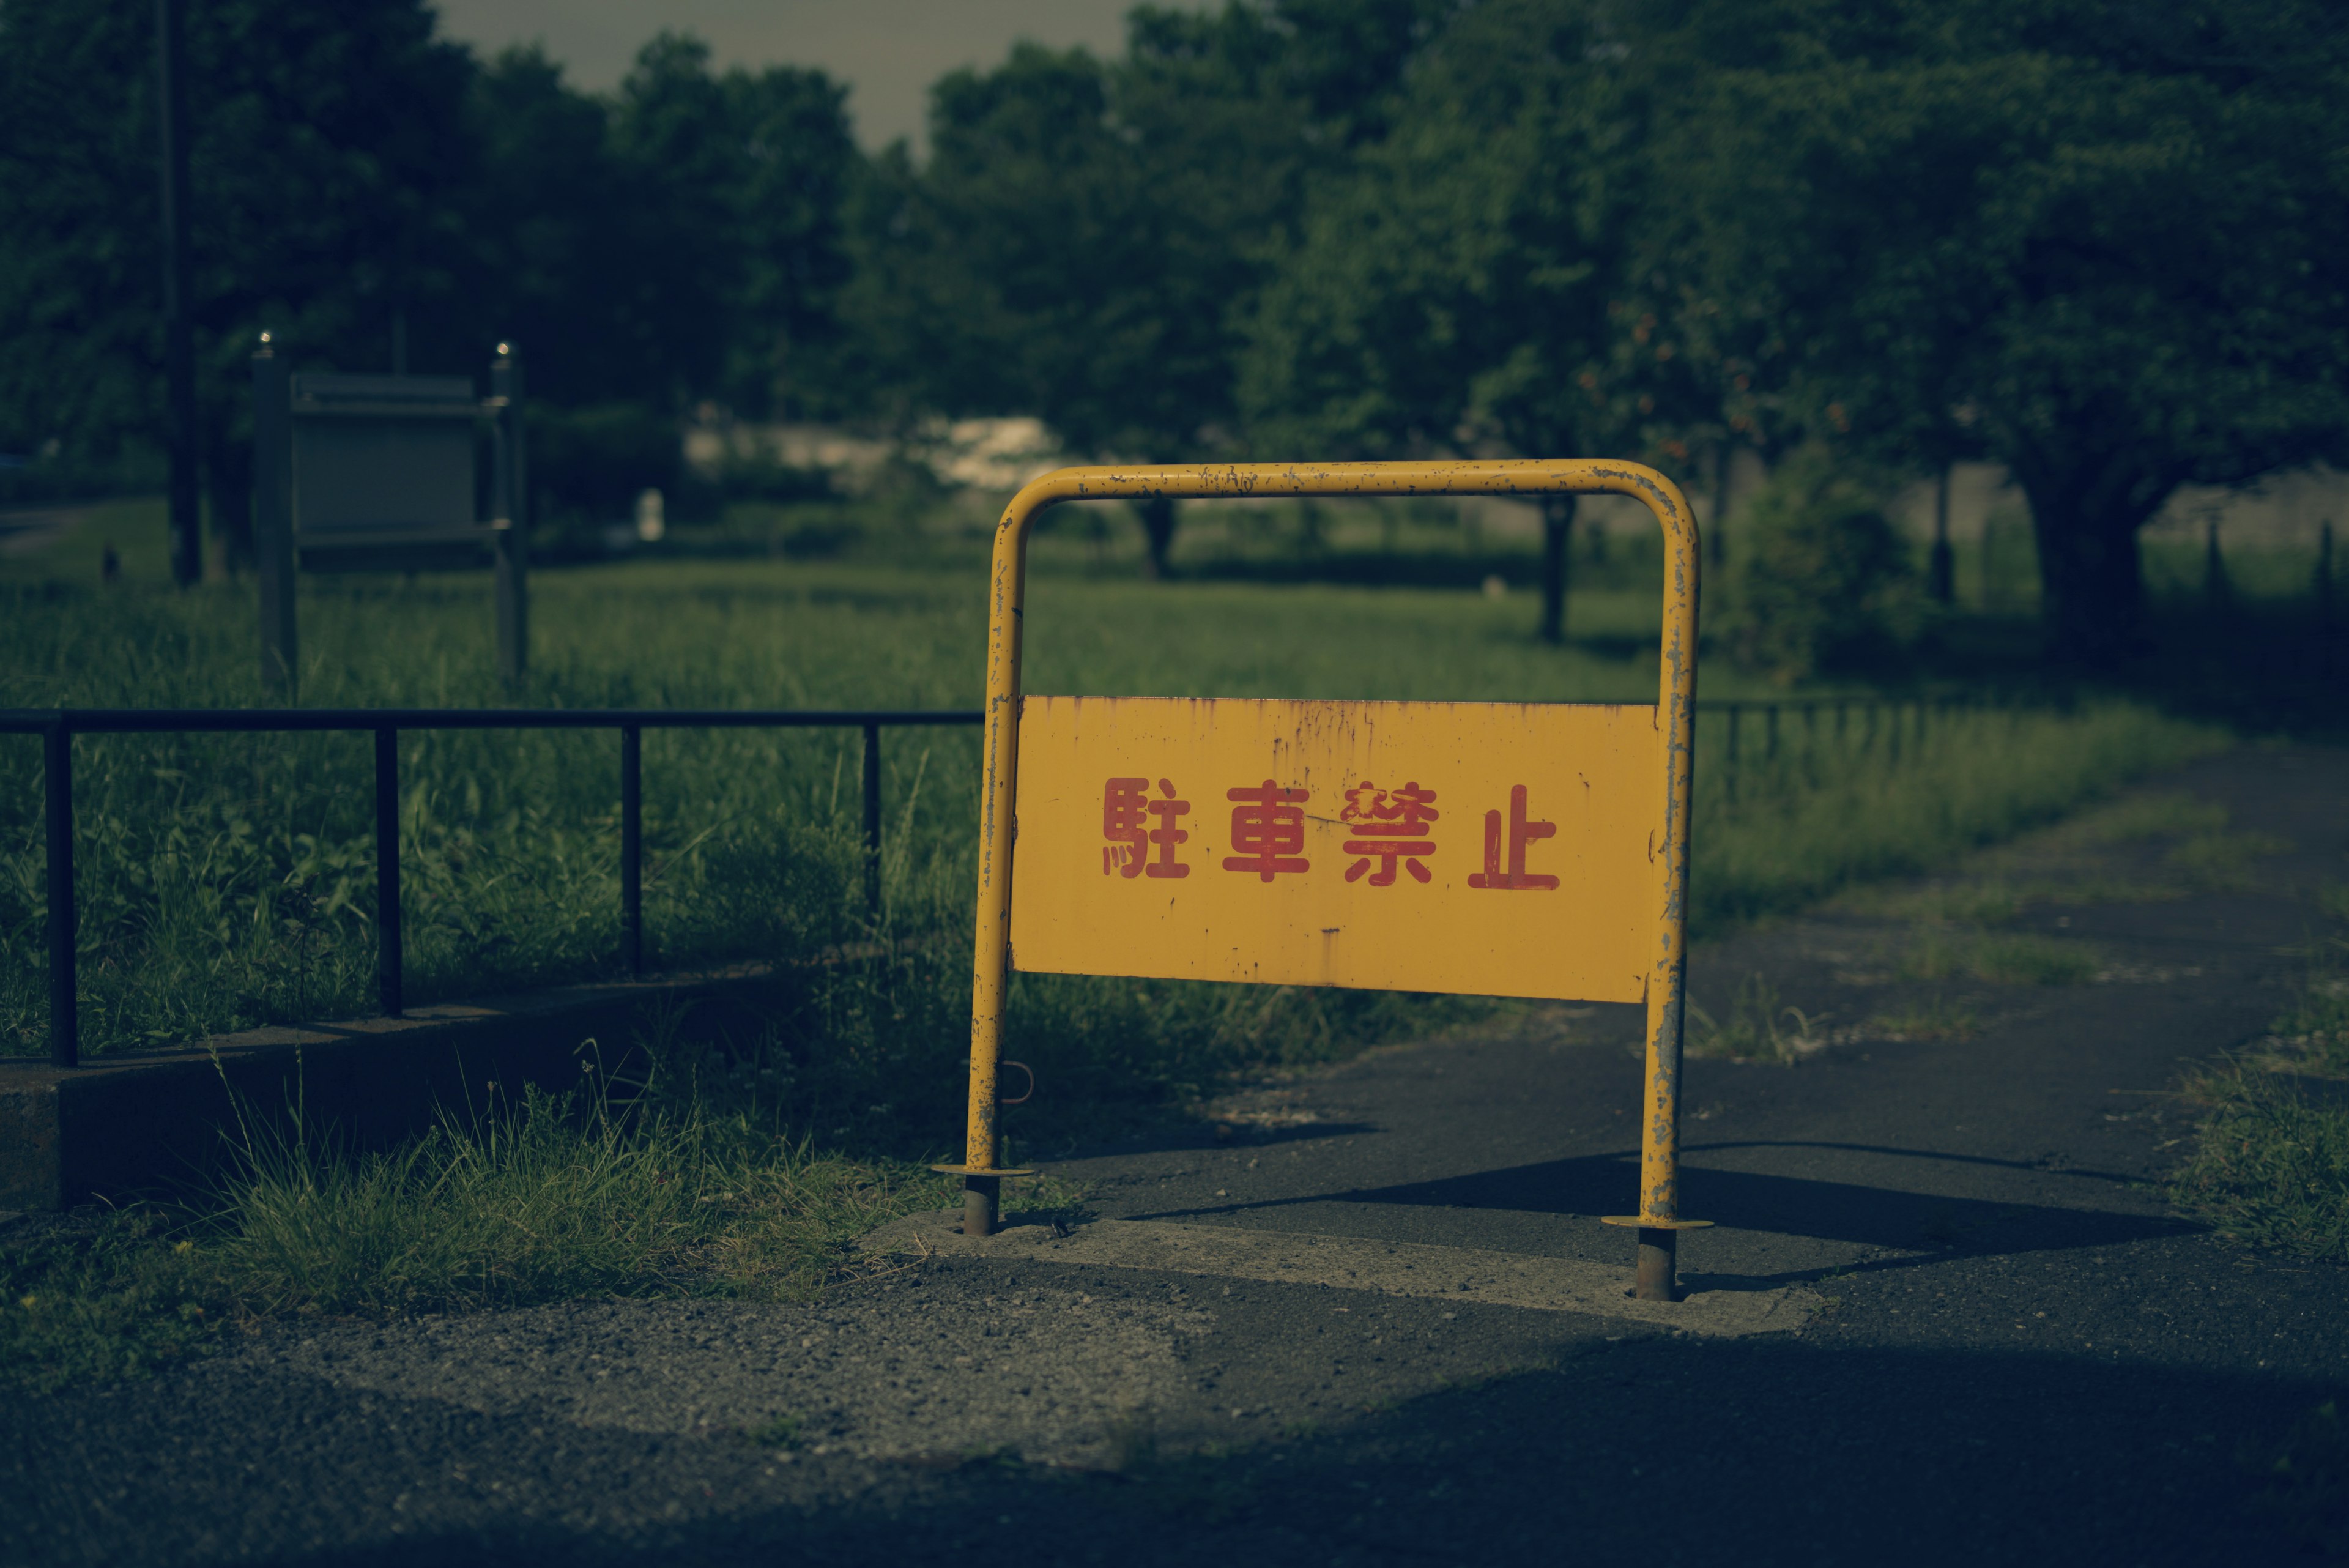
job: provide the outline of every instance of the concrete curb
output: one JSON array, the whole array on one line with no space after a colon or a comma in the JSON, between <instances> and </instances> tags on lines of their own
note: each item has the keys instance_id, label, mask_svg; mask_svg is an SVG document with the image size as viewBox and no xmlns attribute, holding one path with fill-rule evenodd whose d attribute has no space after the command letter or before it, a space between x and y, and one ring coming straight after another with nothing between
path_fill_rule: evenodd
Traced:
<instances>
[{"instance_id":1,"label":"concrete curb","mask_svg":"<svg viewBox=\"0 0 2349 1568\"><path fill-rule=\"evenodd\" d=\"M46 1210L195 1179L219 1168L234 1150L240 1115L282 1116L297 1104L306 1123L355 1147L384 1147L427 1126L442 1106L463 1110L517 1097L526 1085L566 1090L598 1068L607 1074L621 1067L648 1012L691 1007L696 1033L758 1023L781 978L771 966L758 965L617 983L581 985L415 1008L402 1017L255 1029L176 1048L102 1057L73 1070L0 1058L0 1210Z\"/></svg>"}]
</instances>

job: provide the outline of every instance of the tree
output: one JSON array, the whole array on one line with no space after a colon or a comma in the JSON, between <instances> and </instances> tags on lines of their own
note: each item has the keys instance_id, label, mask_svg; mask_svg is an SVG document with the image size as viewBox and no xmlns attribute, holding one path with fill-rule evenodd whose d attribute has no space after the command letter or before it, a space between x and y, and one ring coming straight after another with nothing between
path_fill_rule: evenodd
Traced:
<instances>
[{"instance_id":1,"label":"tree","mask_svg":"<svg viewBox=\"0 0 2349 1568\"><path fill-rule=\"evenodd\" d=\"M1376 457L1448 452L1547 456L1605 453L1685 459L1673 420L1698 401L1676 344L1625 279L1622 249L1637 186L1625 125L1637 110L1612 84L1602 10L1573 0L1494 0L1465 14L1425 47L1385 136L1317 188L1302 235L1257 303L1242 387L1253 438L1260 447ZM1562 640L1571 497L1545 504L1544 636Z\"/></svg>"},{"instance_id":2,"label":"tree","mask_svg":"<svg viewBox=\"0 0 2349 1568\"><path fill-rule=\"evenodd\" d=\"M228 1L191 9L187 40L194 316L202 464L213 527L234 559L250 549L248 360L258 329L272 327L306 358L373 365L388 358L395 317L405 316L433 351L437 329L462 279L464 253L451 182L471 164L464 137L468 57L432 36L432 12L419 0L371 0L308 10ZM127 0L98 5L12 0L0 12L0 446L54 438L100 462L149 445L160 422L160 327L152 6Z\"/></svg>"},{"instance_id":3,"label":"tree","mask_svg":"<svg viewBox=\"0 0 2349 1568\"><path fill-rule=\"evenodd\" d=\"M2334 12L2290 0L2213 10L2044 4L1836 12L1805 5L1692 6L1637 43L1682 84L1658 142L1685 174L1649 240L1724 340L1759 340L1758 368L1792 428L1930 462L1964 432L2009 466L2031 502L2039 545L2046 634L2053 653L2095 666L2122 659L2143 635L2137 534L2182 483L2233 483L2339 449L2349 422L2349 301L2334 262L2349 234L2349 167L2309 150L2332 144L2349 36Z\"/></svg>"},{"instance_id":4,"label":"tree","mask_svg":"<svg viewBox=\"0 0 2349 1568\"><path fill-rule=\"evenodd\" d=\"M1158 463L1201 460L1237 450L1237 371L1248 300L1264 277L1273 245L1297 223L1306 172L1341 161L1350 145L1381 127L1385 98L1439 8L1426 0L1253 5L1233 0L1218 12L1137 9L1126 54L1113 62L1023 45L996 71L954 73L933 88L930 161L918 170L903 148L883 155L861 195L854 317L877 382L914 407L966 414L1038 414L1078 451ZM1171 500L1140 504L1153 574L1164 573L1177 515Z\"/></svg>"}]
</instances>

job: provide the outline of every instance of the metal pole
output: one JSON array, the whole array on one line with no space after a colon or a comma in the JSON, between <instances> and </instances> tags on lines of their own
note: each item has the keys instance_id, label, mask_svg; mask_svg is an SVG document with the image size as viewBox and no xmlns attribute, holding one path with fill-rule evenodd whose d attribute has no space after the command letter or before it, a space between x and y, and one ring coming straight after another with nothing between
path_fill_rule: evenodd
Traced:
<instances>
[{"instance_id":1,"label":"metal pole","mask_svg":"<svg viewBox=\"0 0 2349 1568\"><path fill-rule=\"evenodd\" d=\"M1742 705L1732 703L1726 710L1727 737L1723 774L1724 789L1727 799L1733 803L1737 797L1737 767L1739 759Z\"/></svg>"},{"instance_id":2,"label":"metal pole","mask_svg":"<svg viewBox=\"0 0 2349 1568\"><path fill-rule=\"evenodd\" d=\"M631 977L640 976L643 971L641 852L641 728L625 725L621 730L621 873L623 954Z\"/></svg>"},{"instance_id":3,"label":"metal pole","mask_svg":"<svg viewBox=\"0 0 2349 1568\"><path fill-rule=\"evenodd\" d=\"M290 363L274 352L271 335L264 332L253 361L255 545L261 626L261 661L264 684L290 700L295 695L295 673L298 667L295 590L295 563L291 511Z\"/></svg>"},{"instance_id":4,"label":"metal pole","mask_svg":"<svg viewBox=\"0 0 2349 1568\"><path fill-rule=\"evenodd\" d=\"M526 675L528 660L527 575L529 519L526 441L523 417L523 377L517 349L510 343L500 343L491 373L492 400L495 407L494 521L503 524L497 534L495 588L500 677L510 686L519 686Z\"/></svg>"},{"instance_id":5,"label":"metal pole","mask_svg":"<svg viewBox=\"0 0 2349 1568\"><path fill-rule=\"evenodd\" d=\"M397 729L385 725L375 730L375 828L378 867L378 984L381 1013L397 1018L403 1012L402 970L403 965L398 846L400 799Z\"/></svg>"},{"instance_id":6,"label":"metal pole","mask_svg":"<svg viewBox=\"0 0 2349 1568\"><path fill-rule=\"evenodd\" d=\"M1539 637L1546 642L1559 644L1565 640L1567 600L1571 566L1570 555L1571 531L1577 502L1572 494L1545 496L1540 504L1543 526L1542 607Z\"/></svg>"},{"instance_id":7,"label":"metal pole","mask_svg":"<svg viewBox=\"0 0 2349 1568\"><path fill-rule=\"evenodd\" d=\"M181 587L194 584L202 575L197 461L197 417L191 329L189 312L189 183L186 127L184 31L181 0L156 0L161 204L161 230L169 542L172 577Z\"/></svg>"},{"instance_id":8,"label":"metal pole","mask_svg":"<svg viewBox=\"0 0 2349 1568\"><path fill-rule=\"evenodd\" d=\"M862 774L865 893L869 912L877 919L882 909L881 853L882 813L881 736L879 725L868 723L863 727L864 745Z\"/></svg>"},{"instance_id":9,"label":"metal pole","mask_svg":"<svg viewBox=\"0 0 2349 1568\"><path fill-rule=\"evenodd\" d=\"M1934 536L1930 554L1929 577L1930 597L1940 605L1948 607L1953 601L1954 571L1950 530L1951 465L1945 463L1940 468L1936 487Z\"/></svg>"},{"instance_id":10,"label":"metal pole","mask_svg":"<svg viewBox=\"0 0 2349 1568\"><path fill-rule=\"evenodd\" d=\"M45 735L45 796L50 1000L50 1060L53 1066L67 1069L78 1065L78 981L70 730L62 713Z\"/></svg>"},{"instance_id":11,"label":"metal pole","mask_svg":"<svg viewBox=\"0 0 2349 1568\"><path fill-rule=\"evenodd\" d=\"M2321 675L2330 676L2333 659L2333 527L2328 518L2321 525L2317 563L2314 576L2316 623L2319 644L2319 670Z\"/></svg>"},{"instance_id":12,"label":"metal pole","mask_svg":"<svg viewBox=\"0 0 2349 1568\"><path fill-rule=\"evenodd\" d=\"M1773 703L1765 707L1765 760L1775 763L1779 749L1779 705Z\"/></svg>"}]
</instances>

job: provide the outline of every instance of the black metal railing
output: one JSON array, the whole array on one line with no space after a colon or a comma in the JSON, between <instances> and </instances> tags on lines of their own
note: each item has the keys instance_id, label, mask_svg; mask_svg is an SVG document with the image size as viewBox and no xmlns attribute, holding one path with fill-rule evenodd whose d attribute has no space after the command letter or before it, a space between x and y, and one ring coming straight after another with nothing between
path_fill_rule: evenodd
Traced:
<instances>
[{"instance_id":1,"label":"black metal railing","mask_svg":"<svg viewBox=\"0 0 2349 1568\"><path fill-rule=\"evenodd\" d=\"M385 709L166 710L64 709L0 711L0 733L37 733L44 739L51 1064L70 1068L78 1063L78 981L74 878L72 739L80 733L370 732L374 735L374 828L377 865L379 1004L384 1015L398 1017L404 1007L399 857L399 733L412 730L617 729L620 740L622 957L631 975L642 973L642 732L647 729L861 728L864 741L863 820L865 897L876 914L881 901L881 731L889 727L978 725L985 715L978 711Z\"/></svg>"},{"instance_id":2,"label":"black metal railing","mask_svg":"<svg viewBox=\"0 0 2349 1568\"><path fill-rule=\"evenodd\" d=\"M379 1006L386 1016L399 1016L404 1007L399 844L399 733L412 730L602 729L620 732L621 958L631 976L643 971L642 854L642 733L646 729L854 728L863 731L863 817L864 895L876 914L881 903L881 731L889 727L978 725L981 711L263 709L190 710L63 709L0 711L0 733L36 733L44 737L51 1063L72 1067L78 1060L78 956L73 866L72 737L83 733L367 732L374 736L374 827L377 869ZM1726 724L1722 750L1714 753L1700 728L1701 763L1718 771L1728 800L1738 800L1746 722L1758 718L1763 763L1775 763L1781 750L1782 713L1798 718L1813 750L1828 719L1837 744L1857 729L1863 755L1882 745L1889 761L1899 762L1905 738L1912 752L1941 715L1981 705L1958 699L1856 699L1699 701L1699 718L1718 717Z\"/></svg>"},{"instance_id":3,"label":"black metal railing","mask_svg":"<svg viewBox=\"0 0 2349 1568\"><path fill-rule=\"evenodd\" d=\"M1934 729L1955 715L1996 711L2018 715L2023 709L2011 702L1992 703L1971 697L1932 696L1904 699L1872 697L1772 700L1699 701L1697 742L1700 774L1713 773L1725 797L1733 804L1740 796L1742 773L1777 765L1784 748L1812 763L1824 743L1866 757L1880 753L1888 763L1898 765L1905 753L1915 756ZM1754 755L1744 735L1748 721L1759 721L1759 756ZM1782 742L1782 732L1800 725L1799 737ZM1702 723L1707 716L1721 719L1718 728Z\"/></svg>"}]
</instances>

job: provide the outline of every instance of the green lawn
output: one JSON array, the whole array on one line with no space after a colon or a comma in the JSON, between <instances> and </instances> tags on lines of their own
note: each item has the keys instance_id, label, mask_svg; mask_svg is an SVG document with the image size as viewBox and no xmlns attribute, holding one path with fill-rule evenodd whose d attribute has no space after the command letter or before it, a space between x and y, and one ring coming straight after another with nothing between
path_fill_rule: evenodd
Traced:
<instances>
[{"instance_id":1,"label":"green lawn","mask_svg":"<svg viewBox=\"0 0 2349 1568\"><path fill-rule=\"evenodd\" d=\"M83 737L76 753L86 1048L102 1052L254 1023L363 1012L373 989L371 793L365 736ZM1105 562L1079 519L1040 541L1026 625L1030 690L1123 694L1649 701L1655 688L1653 561L1624 544L1574 601L1568 648L1538 643L1528 594L1138 579L1114 553ZM984 537L966 526L846 560L680 559L541 571L533 580L534 669L523 702L557 706L974 707L982 682ZM1750 732L1734 805L1723 784L1719 721L1702 729L1695 911L1700 929L1800 904L1857 879L1910 870L2053 815L2132 776L2214 744L2213 734L2119 703L2069 713L1947 718L1892 760L1888 737L1790 727L1775 762ZM402 812L409 997L418 1001L610 971L617 954L616 738L606 732L417 732L404 742ZM860 759L854 733L657 732L646 738L648 940L660 963L795 957L870 935L854 862ZM218 582L181 594L161 586L160 551L127 555L123 582L98 587L89 540L160 535L151 507L98 514L44 560L15 561L0 582L0 704L211 706L263 702L250 586ZM302 700L308 704L474 705L509 701L491 677L492 625L485 575L304 579ZM971 732L895 731L886 738L888 936L949 935L966 923L977 738ZM0 745L0 1044L20 1054L44 1048L43 874L37 742ZM1318 1044L1394 1008L1356 996L1280 1003ZM1023 981L1093 1023L1157 986ZM1233 1009L1255 1019L1262 1003L1203 989L1174 1014L1214 1033ZM953 962L934 977L901 978L942 1021L960 1005ZM1200 1065L1161 1068L1186 1085L1226 1061L1202 1041ZM1756 694L1725 669L1706 670L1707 696Z\"/></svg>"},{"instance_id":2,"label":"green lawn","mask_svg":"<svg viewBox=\"0 0 2349 1568\"><path fill-rule=\"evenodd\" d=\"M0 1251L0 1382L112 1375L181 1353L237 1314L286 1310L391 1311L540 1299L584 1290L805 1292L842 1262L841 1239L875 1219L949 1196L917 1163L958 1136L967 1023L976 735L901 731L886 740L886 913L865 914L855 833L860 763L853 734L654 733L646 738L647 923L656 962L781 960L792 990L761 1036L714 1043L654 1025L655 1107L617 1125L585 1104L456 1127L380 1157L340 1157L320 1140L264 1147L214 1190ZM99 1054L254 1023L364 1012L374 992L370 774L365 737L94 737L76 746L84 1046ZM1205 576L1152 586L1081 517L1040 541L1027 624L1030 690L1129 694L1646 701L1654 693L1654 560L1622 542L1583 570L1565 650L1535 640L1532 596L1459 587L1285 586ZM975 706L982 681L984 536L968 531L902 537L847 560L687 559L543 571L533 579L534 674L519 701L552 706ZM1773 758L1750 729L1734 800L1724 784L1721 722L1701 726L1693 916L1699 934L1940 861L2050 818L2225 738L2125 702L1946 718L1902 737L1789 722ZM417 1001L611 972L617 962L616 741L610 733L448 732L406 739L402 813L409 997ZM1020 976L1009 1030L1042 1091L1009 1120L1010 1158L1044 1154L1153 1119L1246 1069L1327 1059L1479 1016L1492 1002L1386 993ZM166 587L152 505L107 508L44 557L0 559L0 705L226 706L263 701L250 587ZM484 577L305 579L301 607L305 703L499 704ZM38 742L0 744L0 1051L46 1049L45 908ZM1482 563L1426 522L1366 535L1377 575L1479 580ZM1195 572L1248 565L1206 532L1185 546ZM122 581L98 587L101 532L123 550ZM1707 696L1763 694L1709 668Z\"/></svg>"}]
</instances>

